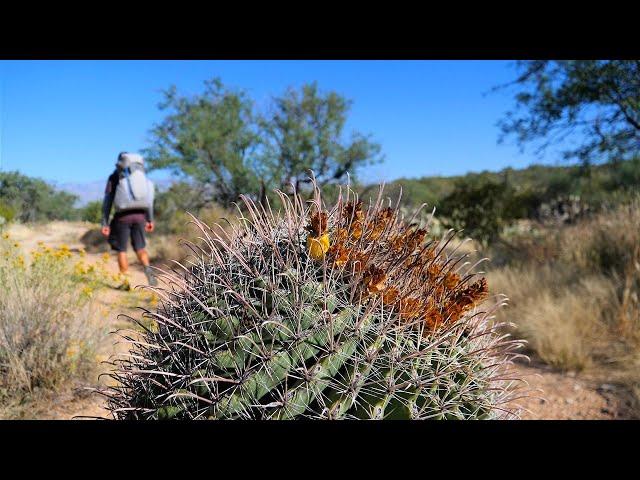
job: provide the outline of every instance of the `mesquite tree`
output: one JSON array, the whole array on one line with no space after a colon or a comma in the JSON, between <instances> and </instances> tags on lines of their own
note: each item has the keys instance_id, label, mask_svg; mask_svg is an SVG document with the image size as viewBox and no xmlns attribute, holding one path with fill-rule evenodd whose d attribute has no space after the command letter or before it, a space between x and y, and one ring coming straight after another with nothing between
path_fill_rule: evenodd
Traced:
<instances>
[{"instance_id":1,"label":"mesquite tree","mask_svg":"<svg viewBox=\"0 0 640 480\"><path fill-rule=\"evenodd\" d=\"M502 131L501 140L513 135L520 145L535 144L539 153L554 144L562 143L566 140L577 140L577 144L564 150L565 159L577 158L585 164L605 160L622 160L637 157L640 153L640 60L597 60L563 61L537 60L539 61L518 61L519 75L515 81L510 83L519 89L515 97L516 109L508 113L499 124Z\"/></svg>"}]
</instances>

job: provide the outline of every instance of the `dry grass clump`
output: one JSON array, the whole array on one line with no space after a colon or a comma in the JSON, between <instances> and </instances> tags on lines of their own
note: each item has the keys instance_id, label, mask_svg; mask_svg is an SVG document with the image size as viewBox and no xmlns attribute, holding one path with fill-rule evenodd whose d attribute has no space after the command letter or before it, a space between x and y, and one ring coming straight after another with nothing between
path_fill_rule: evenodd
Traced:
<instances>
[{"instance_id":1,"label":"dry grass clump","mask_svg":"<svg viewBox=\"0 0 640 480\"><path fill-rule=\"evenodd\" d=\"M516 232L504 236L490 248L489 255L493 269L505 266L517 266L526 267L546 265L560 258L565 247L562 243L562 236L563 230L555 228L531 228L527 230Z\"/></svg>"},{"instance_id":2,"label":"dry grass clump","mask_svg":"<svg viewBox=\"0 0 640 480\"><path fill-rule=\"evenodd\" d=\"M151 259L155 263L165 263L172 260L182 262L189 256L189 252L184 247L181 242L182 237L172 234L167 234L165 235L154 235L147 239L148 249Z\"/></svg>"},{"instance_id":3,"label":"dry grass clump","mask_svg":"<svg viewBox=\"0 0 640 480\"><path fill-rule=\"evenodd\" d=\"M171 221L173 225L171 228L172 233L164 234L153 234L148 237L149 251L152 259L157 262L167 263L172 261L183 262L195 253L184 246L184 238L191 238L200 233L193 222L192 218L185 213L176 215ZM209 225L213 225L213 230L223 238L228 238L229 229L226 220L233 217L219 207L214 205L214 207L203 209L201 215L197 218L202 218L206 219L205 223ZM224 214L230 217L220 216Z\"/></svg>"},{"instance_id":4,"label":"dry grass clump","mask_svg":"<svg viewBox=\"0 0 640 480\"><path fill-rule=\"evenodd\" d=\"M640 245L640 199L629 204L621 206L615 210L599 215L591 221L582 223L567 229L562 238L562 249L566 261L574 263L581 271L595 271L619 277L628 275L636 268L634 264L638 259Z\"/></svg>"},{"instance_id":5,"label":"dry grass clump","mask_svg":"<svg viewBox=\"0 0 640 480\"><path fill-rule=\"evenodd\" d=\"M180 210L173 213L168 219L160 218L157 219L158 227L162 233L172 234L189 238L200 232L194 227L192 217L186 211ZM228 218L228 221L235 221L235 213L228 210L217 204L212 203L196 211L189 212L208 225L214 225L220 223L224 223Z\"/></svg>"},{"instance_id":6,"label":"dry grass clump","mask_svg":"<svg viewBox=\"0 0 640 480\"><path fill-rule=\"evenodd\" d=\"M0 240L0 334L0 417L11 417L16 415L24 405L41 400L51 393L59 390L73 381L86 381L90 378L96 364L96 349L103 333L95 323L91 301L94 290L100 282L95 267L85 265L82 260L78 261L66 245L56 249L40 246L32 255L30 261L20 254L19 246L5 233Z\"/></svg>"},{"instance_id":7,"label":"dry grass clump","mask_svg":"<svg viewBox=\"0 0 640 480\"><path fill-rule=\"evenodd\" d=\"M573 281L569 278L557 274L553 267L547 265L528 269L508 267L490 272L488 277L493 287L502 291L508 292L510 307L499 315L507 315L517 326L518 335L528 340L528 348L545 362L557 368L569 370L581 370L594 365L594 359L607 353L602 351L603 340L609 337L607 316L614 307L615 289L609 280L602 276L597 275Z\"/></svg>"},{"instance_id":8,"label":"dry grass clump","mask_svg":"<svg viewBox=\"0 0 640 480\"><path fill-rule=\"evenodd\" d=\"M535 237L510 239L510 243L521 253L517 261L509 260L507 266L491 270L487 276L493 286L509 296L511 307L498 312L498 316L507 315L517 326L517 334L529 340L529 348L542 360L560 369L597 371L605 374L610 381L619 381L632 389L640 389L640 220L640 201L636 200L613 211L604 213L576 225L541 232Z\"/></svg>"}]
</instances>

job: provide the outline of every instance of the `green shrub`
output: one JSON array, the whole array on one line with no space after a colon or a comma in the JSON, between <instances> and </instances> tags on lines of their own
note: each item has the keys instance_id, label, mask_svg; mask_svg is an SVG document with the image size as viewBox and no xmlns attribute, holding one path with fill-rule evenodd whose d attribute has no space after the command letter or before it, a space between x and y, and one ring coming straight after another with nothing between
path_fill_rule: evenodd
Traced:
<instances>
[{"instance_id":1,"label":"green shrub","mask_svg":"<svg viewBox=\"0 0 640 480\"><path fill-rule=\"evenodd\" d=\"M15 210L10 206L1 201L0 202L0 230L1 230L14 220L15 216Z\"/></svg>"},{"instance_id":2,"label":"green shrub","mask_svg":"<svg viewBox=\"0 0 640 480\"><path fill-rule=\"evenodd\" d=\"M81 220L89 222L96 224L100 224L102 220L102 201L91 201L81 209Z\"/></svg>"},{"instance_id":3,"label":"green shrub","mask_svg":"<svg viewBox=\"0 0 640 480\"><path fill-rule=\"evenodd\" d=\"M67 192L59 191L44 181L39 179L26 176L16 172L0 172L0 200L12 206L15 212L15 218L22 222L38 222L52 220L70 220L76 218L77 211L74 205L78 197Z\"/></svg>"}]
</instances>

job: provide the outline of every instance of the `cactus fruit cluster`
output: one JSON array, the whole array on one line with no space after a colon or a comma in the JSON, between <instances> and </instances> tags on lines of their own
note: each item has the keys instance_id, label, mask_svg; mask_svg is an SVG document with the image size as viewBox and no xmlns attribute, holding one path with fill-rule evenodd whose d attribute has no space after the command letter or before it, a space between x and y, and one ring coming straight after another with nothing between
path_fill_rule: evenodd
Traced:
<instances>
[{"instance_id":1,"label":"cactus fruit cluster","mask_svg":"<svg viewBox=\"0 0 640 480\"><path fill-rule=\"evenodd\" d=\"M190 244L196 255L189 265L180 265L160 275L166 286L155 290L162 299L156 310L143 313L158 325L139 334L123 333L132 350L115 360L114 385L107 393L109 410L116 419L477 419L517 417L517 408L512 405L518 382L509 369L520 343L501 334L501 325L492 323L491 310L501 302L483 302L489 293L486 280L474 274L465 255L456 254L451 246L454 236L451 232L438 240L428 238L428 228L401 217L397 207L381 193L367 207L346 187L333 207L327 210L316 188L312 201L279 193L282 207L276 211L245 198L238 222L226 238L194 218L202 233L200 245Z\"/></svg>"}]
</instances>

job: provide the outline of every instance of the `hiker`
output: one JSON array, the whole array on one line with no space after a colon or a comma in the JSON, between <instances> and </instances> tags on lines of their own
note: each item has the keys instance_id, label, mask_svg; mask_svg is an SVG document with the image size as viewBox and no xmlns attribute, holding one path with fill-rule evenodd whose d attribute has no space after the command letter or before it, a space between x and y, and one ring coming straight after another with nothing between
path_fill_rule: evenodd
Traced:
<instances>
[{"instance_id":1,"label":"hiker","mask_svg":"<svg viewBox=\"0 0 640 480\"><path fill-rule=\"evenodd\" d=\"M133 248L144 269L149 285L153 286L157 285L157 280L150 266L149 257L145 247L145 231L151 233L154 229L153 215L154 185L145 175L143 157L138 154L126 152L121 152L118 156L115 170L110 176L107 182L103 203L102 234L106 236L112 249L118 252L117 257L119 267L121 274L125 275L125 281L122 287L129 290L130 284L128 278L127 243L130 239ZM112 206L115 206L115 214L109 224L109 218Z\"/></svg>"}]
</instances>

